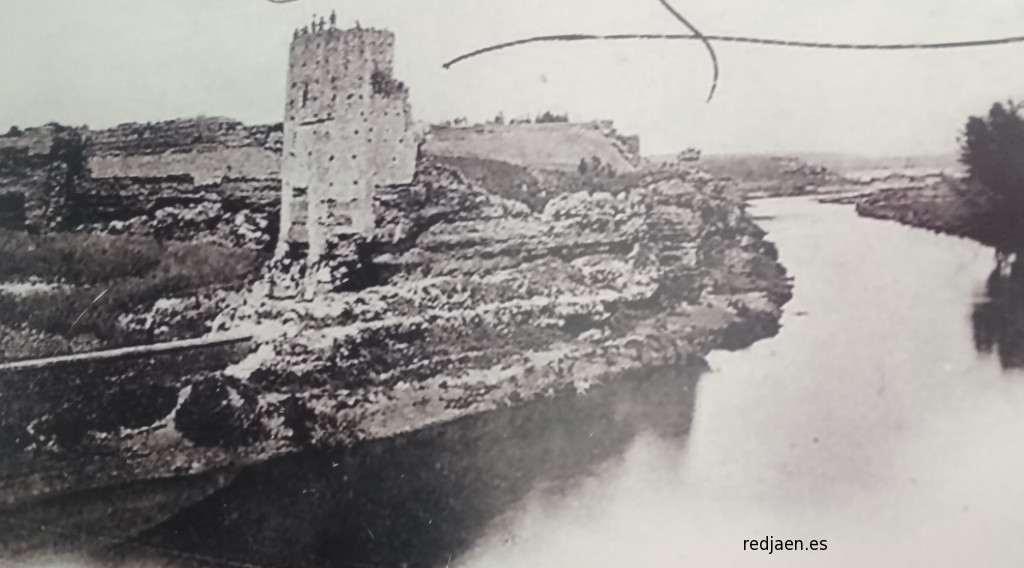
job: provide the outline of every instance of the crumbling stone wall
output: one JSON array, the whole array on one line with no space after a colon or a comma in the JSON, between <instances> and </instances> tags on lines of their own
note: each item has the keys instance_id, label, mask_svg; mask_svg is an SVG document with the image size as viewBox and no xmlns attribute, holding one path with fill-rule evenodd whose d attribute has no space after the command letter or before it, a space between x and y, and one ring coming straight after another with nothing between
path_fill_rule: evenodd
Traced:
<instances>
[{"instance_id":1,"label":"crumbling stone wall","mask_svg":"<svg viewBox=\"0 0 1024 568\"><path fill-rule=\"evenodd\" d=\"M221 118L196 118L144 124L128 123L109 129L89 133L89 166L94 178L132 177L137 178L149 178L188 175L199 185L217 182L226 177L263 179L279 178L282 124L247 126L237 121Z\"/></svg>"},{"instance_id":2,"label":"crumbling stone wall","mask_svg":"<svg viewBox=\"0 0 1024 568\"><path fill-rule=\"evenodd\" d=\"M150 178L130 178L126 177L90 179L81 181L67 197L67 227L79 231L152 236L165 240L196 241L214 241L233 246L271 251L276 243L280 193L280 181L227 178L215 185L197 185L190 176L179 175Z\"/></svg>"},{"instance_id":3,"label":"crumbling stone wall","mask_svg":"<svg viewBox=\"0 0 1024 568\"><path fill-rule=\"evenodd\" d=\"M0 203L4 208L0 223L5 228L45 231L65 227L67 208L66 198L77 182L86 177L85 144L81 130L50 123L43 127L28 129L20 134L0 136Z\"/></svg>"},{"instance_id":4,"label":"crumbling stone wall","mask_svg":"<svg viewBox=\"0 0 1024 568\"><path fill-rule=\"evenodd\" d=\"M192 177L200 184L215 183L226 177L275 178L280 175L280 155L264 148L246 148L242 147L184 153L175 153L160 155L94 156L89 161L95 178L135 177L153 177L188 175Z\"/></svg>"},{"instance_id":5,"label":"crumbling stone wall","mask_svg":"<svg viewBox=\"0 0 1024 568\"><path fill-rule=\"evenodd\" d=\"M281 125L246 126L234 120L201 118L154 124L127 124L105 131L91 131L52 124L0 136L0 228L39 231L65 230L154 236L171 240L213 240L261 250L276 244L280 199L280 159Z\"/></svg>"}]
</instances>

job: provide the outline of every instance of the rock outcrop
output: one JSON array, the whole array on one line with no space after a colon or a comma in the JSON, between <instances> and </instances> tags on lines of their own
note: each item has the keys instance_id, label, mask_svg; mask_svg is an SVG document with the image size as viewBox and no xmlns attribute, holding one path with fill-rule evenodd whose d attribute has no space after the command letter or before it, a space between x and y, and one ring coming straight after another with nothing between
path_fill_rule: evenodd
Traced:
<instances>
[{"instance_id":1,"label":"rock outcrop","mask_svg":"<svg viewBox=\"0 0 1024 568\"><path fill-rule=\"evenodd\" d=\"M251 351L182 365L173 382L134 383L131 399L152 404L109 411L101 398L80 396L88 384L64 396L57 387L67 373L7 373L0 380L29 383L52 400L49 411L4 421L4 445L17 448L15 462L21 474L4 480L4 499L135 479L199 473L315 446L333 446L389 436L469 415L561 393L581 393L611 381L694 365L713 347L739 348L773 333L791 287L770 243L745 213L741 202L704 174L665 174L648 178L617 194L577 192L551 198L539 212L471 185L459 172L429 164L421 166L414 183L379 191L376 234L359 246L360 266L345 291L310 302L268 299L262 284L224 310L213 324L213 329L253 334ZM74 424L65 424L59 409L75 407ZM167 365L147 362L146 372L163 373ZM39 463L68 467L34 468ZM71 479L60 471L80 472ZM117 466L101 463L107 455Z\"/></svg>"}]
</instances>

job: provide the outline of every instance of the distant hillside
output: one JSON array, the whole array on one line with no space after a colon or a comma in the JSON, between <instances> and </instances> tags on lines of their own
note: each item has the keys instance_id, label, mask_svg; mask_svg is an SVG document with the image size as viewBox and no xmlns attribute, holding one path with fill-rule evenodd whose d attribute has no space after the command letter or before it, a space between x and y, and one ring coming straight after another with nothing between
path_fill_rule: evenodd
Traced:
<instances>
[{"instance_id":1,"label":"distant hillside","mask_svg":"<svg viewBox=\"0 0 1024 568\"><path fill-rule=\"evenodd\" d=\"M911 156L869 156L854 154L819 152L791 152L783 154L705 154L701 161L716 164L737 164L745 162L752 165L767 165L771 169L770 162L784 157L795 158L811 165L819 165L837 173L860 172L875 170L902 170L931 169L956 170L962 168L955 153ZM646 156L651 163L672 162L677 156L673 154Z\"/></svg>"},{"instance_id":2,"label":"distant hillside","mask_svg":"<svg viewBox=\"0 0 1024 568\"><path fill-rule=\"evenodd\" d=\"M533 168L564 170L575 170L582 159L590 160L595 157L618 173L635 172L640 162L638 138L619 135L610 122L593 122L589 123L542 123L505 125L491 124L461 127L438 127L429 132L423 147L425 154L446 157L471 157L496 160Z\"/></svg>"},{"instance_id":3,"label":"distant hillside","mask_svg":"<svg viewBox=\"0 0 1024 568\"><path fill-rule=\"evenodd\" d=\"M956 170L963 169L955 153L911 156L870 156L836 153L823 153L805 152L793 154L808 163L821 165L839 173L860 172L882 170L898 171L915 170Z\"/></svg>"},{"instance_id":4,"label":"distant hillside","mask_svg":"<svg viewBox=\"0 0 1024 568\"><path fill-rule=\"evenodd\" d=\"M820 188L834 185L841 178L824 166L807 162L795 156L751 155L738 155L713 155L702 157L696 166L716 177L731 180L742 194L752 194L787 195L818 192Z\"/></svg>"}]
</instances>

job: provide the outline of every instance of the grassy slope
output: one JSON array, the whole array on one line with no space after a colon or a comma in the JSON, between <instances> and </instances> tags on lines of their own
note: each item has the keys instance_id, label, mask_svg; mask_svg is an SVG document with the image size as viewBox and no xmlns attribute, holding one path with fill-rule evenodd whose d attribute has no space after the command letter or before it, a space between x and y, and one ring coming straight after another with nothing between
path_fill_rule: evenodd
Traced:
<instances>
[{"instance_id":1,"label":"grassy slope","mask_svg":"<svg viewBox=\"0 0 1024 568\"><path fill-rule=\"evenodd\" d=\"M598 157L602 163L609 164L618 172L630 172L636 169L616 147L614 140L595 129L575 124L556 123L508 126L501 127L497 126L441 129L431 134L424 146L424 151L435 156L455 156L484 158L503 161L527 167L566 170L575 170L582 158Z\"/></svg>"},{"instance_id":2,"label":"grassy slope","mask_svg":"<svg viewBox=\"0 0 1024 568\"><path fill-rule=\"evenodd\" d=\"M128 330L119 320L122 316L146 310L163 297L194 295L216 289L241 287L257 272L264 258L257 252L207 244L162 243L150 238L67 233L42 236L12 231L0 231L0 360L18 359L145 342L151 338ZM30 281L34 286L10 286Z\"/></svg>"}]
</instances>

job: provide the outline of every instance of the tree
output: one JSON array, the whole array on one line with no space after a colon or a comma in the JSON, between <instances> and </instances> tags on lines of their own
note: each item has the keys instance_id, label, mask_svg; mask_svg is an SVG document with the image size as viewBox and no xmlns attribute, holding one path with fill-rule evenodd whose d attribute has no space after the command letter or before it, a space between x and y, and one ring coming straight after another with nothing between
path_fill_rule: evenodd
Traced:
<instances>
[{"instance_id":1,"label":"tree","mask_svg":"<svg viewBox=\"0 0 1024 568\"><path fill-rule=\"evenodd\" d=\"M1004 242L999 244L1004 248L1014 251L1024 251L1024 118L1020 117L1018 105L1011 101L1005 104L995 103L986 117L969 117L961 138L960 160L967 167L970 178L990 191L998 203L998 207L993 213L992 221L999 224L998 228Z\"/></svg>"}]
</instances>

